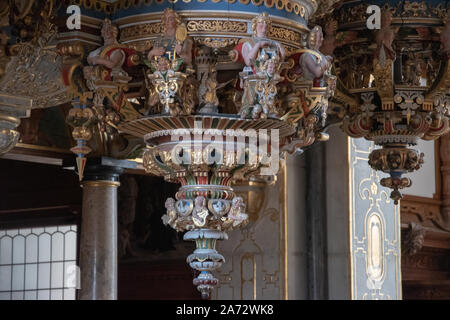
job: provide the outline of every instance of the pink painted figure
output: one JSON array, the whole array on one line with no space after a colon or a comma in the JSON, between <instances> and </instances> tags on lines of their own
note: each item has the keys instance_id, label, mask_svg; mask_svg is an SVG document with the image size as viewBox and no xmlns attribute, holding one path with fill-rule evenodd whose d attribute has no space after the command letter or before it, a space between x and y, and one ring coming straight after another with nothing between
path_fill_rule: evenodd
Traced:
<instances>
[{"instance_id":1,"label":"pink painted figure","mask_svg":"<svg viewBox=\"0 0 450 320\"><path fill-rule=\"evenodd\" d=\"M264 12L253 19L252 22L253 37L242 44L242 57L246 66L243 71L255 75L267 60L274 58L274 56L278 56L280 62L283 62L285 58L285 51L282 45L278 42L268 38L271 26L271 21L267 13Z\"/></svg>"},{"instance_id":2,"label":"pink painted figure","mask_svg":"<svg viewBox=\"0 0 450 320\"><path fill-rule=\"evenodd\" d=\"M87 58L89 65L93 66L98 65L102 65L111 70L111 76L129 76L122 68L126 58L126 54L123 49L118 48L120 45L117 40L118 32L118 28L114 25L113 25L109 19L105 19L101 30L101 34L104 40L104 45L90 53ZM105 56L102 56L102 53L106 48L107 52ZM85 70L85 74L89 74L92 72L89 70Z\"/></svg>"}]
</instances>

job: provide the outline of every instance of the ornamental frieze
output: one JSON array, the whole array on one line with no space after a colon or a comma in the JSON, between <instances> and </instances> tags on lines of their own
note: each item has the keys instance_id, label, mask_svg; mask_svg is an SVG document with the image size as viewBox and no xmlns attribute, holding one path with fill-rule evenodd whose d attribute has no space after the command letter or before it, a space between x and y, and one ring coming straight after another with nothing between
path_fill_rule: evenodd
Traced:
<instances>
[{"instance_id":1,"label":"ornamental frieze","mask_svg":"<svg viewBox=\"0 0 450 320\"><path fill-rule=\"evenodd\" d=\"M144 35L156 35L161 33L162 31L162 25L159 21L158 23L153 23L141 24L130 27L124 28L121 31L121 41L125 41L133 39L138 38Z\"/></svg>"},{"instance_id":2,"label":"ornamental frieze","mask_svg":"<svg viewBox=\"0 0 450 320\"><path fill-rule=\"evenodd\" d=\"M193 38L197 44L205 45L206 46L212 48L223 48L237 45L239 41L239 39L235 38L211 38L193 37Z\"/></svg>"},{"instance_id":3,"label":"ornamental frieze","mask_svg":"<svg viewBox=\"0 0 450 320\"><path fill-rule=\"evenodd\" d=\"M222 32L241 33L247 33L247 22L231 21L210 20L196 21L192 21L192 20L187 23L187 30L190 32L219 32L224 33Z\"/></svg>"},{"instance_id":4,"label":"ornamental frieze","mask_svg":"<svg viewBox=\"0 0 450 320\"><path fill-rule=\"evenodd\" d=\"M299 44L300 44L302 40L302 36L301 33L290 30L282 27L272 26L272 28L269 34L270 37L278 40L283 41Z\"/></svg>"},{"instance_id":5,"label":"ornamental frieze","mask_svg":"<svg viewBox=\"0 0 450 320\"><path fill-rule=\"evenodd\" d=\"M186 25L188 33L200 34L207 33L209 37L205 38L196 35L195 39L210 47L217 48L221 48L236 44L236 38L231 38L231 36L237 35L240 37L247 34L248 30L248 22L224 20L189 20ZM133 46L137 46L134 40L139 40L143 38L154 38L161 34L162 30L162 26L160 22L155 23L147 23L130 26L121 29L121 42L133 42ZM269 36L273 39L290 44L292 48L299 48L302 41L302 34L281 26L272 26ZM230 37L225 38L211 36L214 34L220 35L229 33ZM149 40L144 49L148 49L151 44ZM139 43L145 43L140 40Z\"/></svg>"}]
</instances>

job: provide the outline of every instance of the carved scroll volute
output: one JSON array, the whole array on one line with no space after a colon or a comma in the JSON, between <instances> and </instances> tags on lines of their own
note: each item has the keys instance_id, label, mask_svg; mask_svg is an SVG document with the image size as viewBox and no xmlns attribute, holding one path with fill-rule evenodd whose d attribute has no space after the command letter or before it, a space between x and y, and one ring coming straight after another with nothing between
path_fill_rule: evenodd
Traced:
<instances>
[{"instance_id":1,"label":"carved scroll volute","mask_svg":"<svg viewBox=\"0 0 450 320\"><path fill-rule=\"evenodd\" d=\"M450 157L450 134L446 134L446 135L440 138L440 152L441 164L442 186L442 195L441 193L442 201L442 214L444 218L450 217Z\"/></svg>"}]
</instances>

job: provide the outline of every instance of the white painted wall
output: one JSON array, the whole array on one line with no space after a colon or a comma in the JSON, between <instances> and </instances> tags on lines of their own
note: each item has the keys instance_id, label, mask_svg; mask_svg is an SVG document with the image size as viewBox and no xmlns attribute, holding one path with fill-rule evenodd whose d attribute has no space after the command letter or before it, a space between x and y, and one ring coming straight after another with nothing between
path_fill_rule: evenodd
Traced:
<instances>
[{"instance_id":1,"label":"white painted wall","mask_svg":"<svg viewBox=\"0 0 450 320\"><path fill-rule=\"evenodd\" d=\"M351 284L350 275L350 258L349 235L349 174L348 151L348 138L337 126L329 129L330 139L326 144L326 184L327 206L327 241L328 263L328 289L329 299L334 300L346 300L350 299L350 288Z\"/></svg>"},{"instance_id":2,"label":"white painted wall","mask_svg":"<svg viewBox=\"0 0 450 320\"><path fill-rule=\"evenodd\" d=\"M435 155L435 141L429 141L419 140L418 144L416 148L425 154L424 157L424 163L421 169L412 173L404 175L412 180L412 186L408 188L403 191L404 194L432 198L436 192Z\"/></svg>"}]
</instances>

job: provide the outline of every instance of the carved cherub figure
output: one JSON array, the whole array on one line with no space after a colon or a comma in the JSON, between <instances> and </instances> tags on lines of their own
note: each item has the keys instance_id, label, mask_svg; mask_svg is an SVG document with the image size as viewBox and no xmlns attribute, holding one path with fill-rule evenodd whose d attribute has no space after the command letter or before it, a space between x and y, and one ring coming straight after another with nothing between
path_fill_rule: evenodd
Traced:
<instances>
[{"instance_id":1,"label":"carved cherub figure","mask_svg":"<svg viewBox=\"0 0 450 320\"><path fill-rule=\"evenodd\" d=\"M172 198L168 198L165 203L166 211L167 209L166 214L161 217L162 220L164 225L168 225L175 229L177 224L176 221L177 217L177 213L175 207L175 200Z\"/></svg>"},{"instance_id":2,"label":"carved cherub figure","mask_svg":"<svg viewBox=\"0 0 450 320\"><path fill-rule=\"evenodd\" d=\"M206 219L209 214L209 212L206 206L206 201L205 197L201 196L197 196L195 199L194 203L194 207L192 215L193 223L194 221L195 226L199 227L203 227L206 223Z\"/></svg>"},{"instance_id":3,"label":"carved cherub figure","mask_svg":"<svg viewBox=\"0 0 450 320\"><path fill-rule=\"evenodd\" d=\"M266 118L267 116L276 117L278 116L278 111L276 105L276 98L277 90L276 85L285 78L280 76L278 72L279 66L279 60L276 56L271 59L267 60L258 74L265 81L260 81L256 88L258 96L258 104L255 105L252 112L252 116L254 119L259 118Z\"/></svg>"},{"instance_id":4,"label":"carved cherub figure","mask_svg":"<svg viewBox=\"0 0 450 320\"><path fill-rule=\"evenodd\" d=\"M230 211L228 215L228 218L234 222L232 224L234 228L235 227L243 223L248 219L248 215L245 212L245 204L242 198L237 196L237 197L233 198L231 207Z\"/></svg>"}]
</instances>

